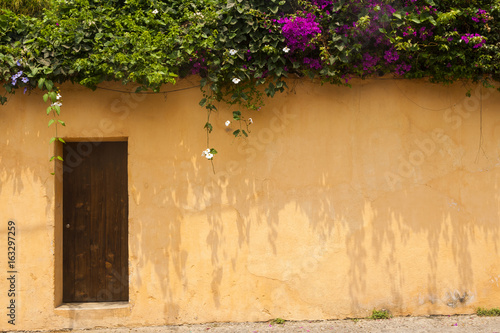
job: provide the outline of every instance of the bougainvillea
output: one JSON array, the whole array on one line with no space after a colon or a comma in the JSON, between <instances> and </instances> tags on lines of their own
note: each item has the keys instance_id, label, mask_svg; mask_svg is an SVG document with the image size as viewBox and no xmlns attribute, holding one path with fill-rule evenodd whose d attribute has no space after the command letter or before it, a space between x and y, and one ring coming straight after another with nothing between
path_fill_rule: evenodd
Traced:
<instances>
[{"instance_id":1,"label":"bougainvillea","mask_svg":"<svg viewBox=\"0 0 500 333\"><path fill-rule=\"evenodd\" d=\"M472 34L468 33L462 36L461 35L461 40L464 41L467 45L470 41L472 45L473 43L473 48L478 48L482 47L485 43L485 38L479 34L475 33L476 34Z\"/></svg>"},{"instance_id":2,"label":"bougainvillea","mask_svg":"<svg viewBox=\"0 0 500 333\"><path fill-rule=\"evenodd\" d=\"M314 14L307 13L305 17L298 16L292 17L286 17L277 21L279 23L283 25L282 29L282 33L286 40L287 46L291 51L304 51L308 48L315 49L315 45L313 42L314 38L318 36L321 32L321 30Z\"/></svg>"},{"instance_id":3,"label":"bougainvillea","mask_svg":"<svg viewBox=\"0 0 500 333\"><path fill-rule=\"evenodd\" d=\"M180 76L199 75L204 96L200 103L208 112L205 130L212 131L210 113L216 111L215 101L223 101L234 106L233 121L242 124L241 129L233 131L235 136L247 135L244 111L262 109L264 94L271 97L285 89L288 75L317 78L324 82L347 85L352 77L365 78L374 75L391 75L407 78L426 78L430 81L447 84L459 80L482 81L485 85L500 78L500 0L461 1L413 0L396 1L384 0L226 0L167 0L52 0L50 8L32 17L16 14L6 10L0 10L0 72L6 92L13 92L19 88L52 90L55 84L69 80L93 88L104 81L118 80L124 83L137 82L140 90L149 89L160 91L165 84L174 83ZM210 150L210 159L217 152Z\"/></svg>"}]
</instances>

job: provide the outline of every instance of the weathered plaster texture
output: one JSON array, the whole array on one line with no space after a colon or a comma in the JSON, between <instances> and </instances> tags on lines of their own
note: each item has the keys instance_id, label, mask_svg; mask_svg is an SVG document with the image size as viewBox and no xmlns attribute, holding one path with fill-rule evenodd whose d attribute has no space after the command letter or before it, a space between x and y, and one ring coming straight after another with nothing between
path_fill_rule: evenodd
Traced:
<instances>
[{"instance_id":1,"label":"weathered plaster texture","mask_svg":"<svg viewBox=\"0 0 500 333\"><path fill-rule=\"evenodd\" d=\"M8 280L0 278L1 329L20 330L154 325L224 321L258 321L278 317L294 320L366 316L374 309L388 309L395 315L472 313L476 307L497 307L500 300L500 157L500 93L471 86L472 98L465 97L466 87L460 84L444 87L417 81L382 79L356 82L352 88L322 86L304 81L290 81L291 90L268 101L260 112L247 112L254 120L249 139L233 139L231 133L237 125L223 126L235 108L220 106L220 111L212 116L214 131L209 143L219 151L214 162L216 174L201 153L207 146L203 128L207 113L198 105L201 95L197 88L165 94L139 96L104 90L92 91L72 85L62 85L63 104L61 117L68 125L58 131L62 137L75 140L129 140L129 303L82 306L77 309L61 306L61 202L59 175L51 176L54 166L48 161L56 146L47 144L54 128L47 128L48 119L40 93L11 96L7 105L0 107L0 253L5 263L7 220L17 223L18 308L15 328L6 322ZM194 78L166 90L196 85ZM133 91L132 87L109 84L104 87Z\"/></svg>"}]
</instances>

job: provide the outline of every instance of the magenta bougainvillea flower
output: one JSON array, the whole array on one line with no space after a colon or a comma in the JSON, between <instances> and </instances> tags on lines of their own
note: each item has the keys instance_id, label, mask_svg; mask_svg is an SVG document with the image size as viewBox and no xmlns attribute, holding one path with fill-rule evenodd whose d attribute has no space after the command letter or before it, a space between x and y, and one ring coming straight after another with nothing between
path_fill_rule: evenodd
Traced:
<instances>
[{"instance_id":1,"label":"magenta bougainvillea flower","mask_svg":"<svg viewBox=\"0 0 500 333\"><path fill-rule=\"evenodd\" d=\"M313 49L316 47L311 43L312 39L322 32L318 23L314 14L308 13L306 17L300 17L300 16L288 18L288 17L278 20L278 23L282 24L282 33L286 40L288 46L292 52L296 50L304 51L308 48Z\"/></svg>"},{"instance_id":2,"label":"magenta bougainvillea flower","mask_svg":"<svg viewBox=\"0 0 500 333\"><path fill-rule=\"evenodd\" d=\"M474 43L473 49L474 48L479 48L483 46L485 42L485 39L481 35L476 33L474 34L467 33L461 37L461 40L465 42L467 44L470 42Z\"/></svg>"}]
</instances>

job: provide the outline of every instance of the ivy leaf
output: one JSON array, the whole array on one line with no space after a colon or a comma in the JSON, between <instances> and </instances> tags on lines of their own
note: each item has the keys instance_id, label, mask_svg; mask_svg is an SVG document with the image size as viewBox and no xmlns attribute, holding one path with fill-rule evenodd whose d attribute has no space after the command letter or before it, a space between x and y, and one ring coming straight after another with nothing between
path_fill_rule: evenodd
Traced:
<instances>
[{"instance_id":1,"label":"ivy leaf","mask_svg":"<svg viewBox=\"0 0 500 333\"><path fill-rule=\"evenodd\" d=\"M48 91L51 91L53 87L53 82L49 80L47 80L46 82L45 80L45 85Z\"/></svg>"},{"instance_id":2,"label":"ivy leaf","mask_svg":"<svg viewBox=\"0 0 500 333\"><path fill-rule=\"evenodd\" d=\"M38 82L38 88L41 89L43 88L45 82L45 78L40 78ZM44 96L44 100L46 103L45 94Z\"/></svg>"},{"instance_id":3,"label":"ivy leaf","mask_svg":"<svg viewBox=\"0 0 500 333\"><path fill-rule=\"evenodd\" d=\"M58 138L58 140L64 144L66 144L65 140L61 138Z\"/></svg>"},{"instance_id":4,"label":"ivy leaf","mask_svg":"<svg viewBox=\"0 0 500 333\"><path fill-rule=\"evenodd\" d=\"M237 120L241 120L241 112L239 111L233 111L233 119L239 121Z\"/></svg>"},{"instance_id":5,"label":"ivy leaf","mask_svg":"<svg viewBox=\"0 0 500 333\"><path fill-rule=\"evenodd\" d=\"M57 100L57 95L54 91L50 91L48 94L52 102L55 103Z\"/></svg>"},{"instance_id":6,"label":"ivy leaf","mask_svg":"<svg viewBox=\"0 0 500 333\"><path fill-rule=\"evenodd\" d=\"M56 121L54 119L50 119L48 123L48 127L49 127Z\"/></svg>"},{"instance_id":7,"label":"ivy leaf","mask_svg":"<svg viewBox=\"0 0 500 333\"><path fill-rule=\"evenodd\" d=\"M233 133L233 134L236 138L240 133L240 130L238 129L239 130L235 130Z\"/></svg>"},{"instance_id":8,"label":"ivy leaf","mask_svg":"<svg viewBox=\"0 0 500 333\"><path fill-rule=\"evenodd\" d=\"M206 104L207 100L206 98L203 98L199 103L200 106L202 107Z\"/></svg>"}]
</instances>

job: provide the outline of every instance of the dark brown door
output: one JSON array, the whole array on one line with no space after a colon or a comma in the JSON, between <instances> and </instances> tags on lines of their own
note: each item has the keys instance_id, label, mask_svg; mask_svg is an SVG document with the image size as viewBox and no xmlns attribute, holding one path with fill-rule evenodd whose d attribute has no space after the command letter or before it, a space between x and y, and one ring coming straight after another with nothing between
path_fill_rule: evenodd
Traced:
<instances>
[{"instance_id":1,"label":"dark brown door","mask_svg":"<svg viewBox=\"0 0 500 333\"><path fill-rule=\"evenodd\" d=\"M128 201L127 142L69 142L64 144L63 197L63 302L77 302L128 301Z\"/></svg>"}]
</instances>

